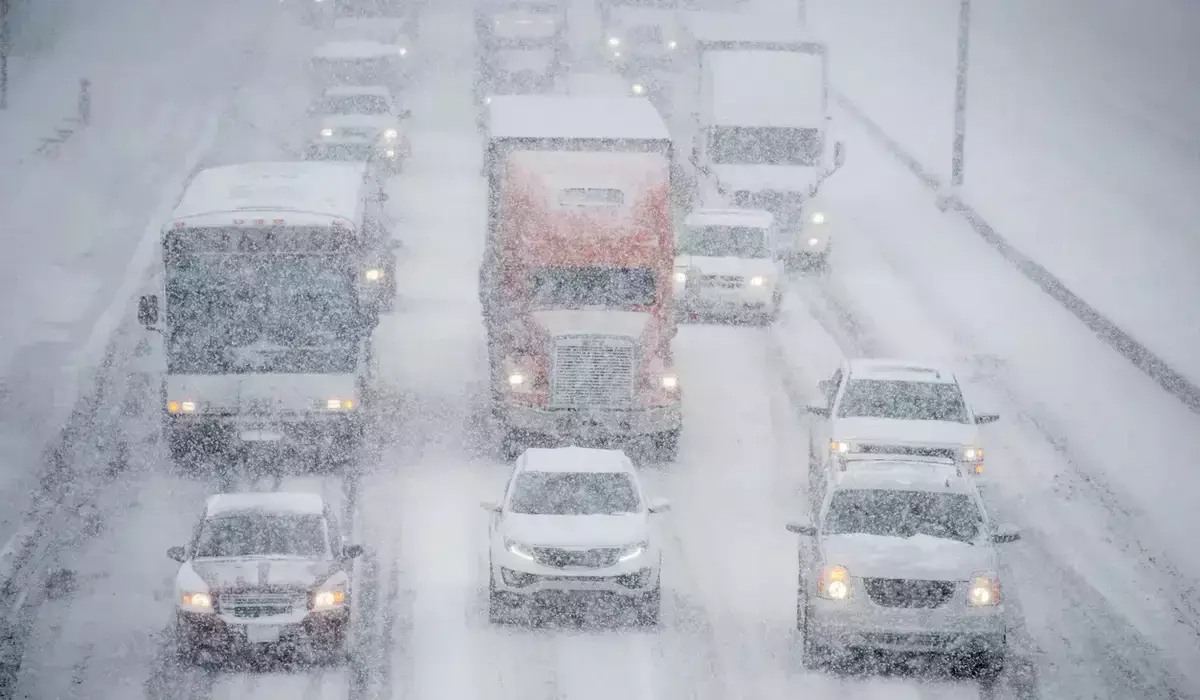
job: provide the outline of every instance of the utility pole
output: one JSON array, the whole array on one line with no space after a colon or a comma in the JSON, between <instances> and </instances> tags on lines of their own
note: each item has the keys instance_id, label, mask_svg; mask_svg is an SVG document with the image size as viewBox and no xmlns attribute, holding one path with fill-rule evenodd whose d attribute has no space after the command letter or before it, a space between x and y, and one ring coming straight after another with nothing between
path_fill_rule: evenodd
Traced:
<instances>
[{"instance_id":1,"label":"utility pole","mask_svg":"<svg viewBox=\"0 0 1200 700\"><path fill-rule=\"evenodd\" d=\"M951 179L952 188L958 188L963 184L964 154L968 79L971 0L960 0L957 45L957 69L955 101L954 132Z\"/></svg>"},{"instance_id":2,"label":"utility pole","mask_svg":"<svg viewBox=\"0 0 1200 700\"><path fill-rule=\"evenodd\" d=\"M8 76L9 38L9 22L10 0L0 0L0 109L7 109L8 97Z\"/></svg>"}]
</instances>

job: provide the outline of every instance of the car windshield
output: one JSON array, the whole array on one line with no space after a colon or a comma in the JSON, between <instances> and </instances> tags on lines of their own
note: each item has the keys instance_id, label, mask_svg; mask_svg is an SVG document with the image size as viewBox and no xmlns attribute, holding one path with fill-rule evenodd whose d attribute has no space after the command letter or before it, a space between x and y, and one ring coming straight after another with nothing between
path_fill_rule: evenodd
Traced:
<instances>
[{"instance_id":1,"label":"car windshield","mask_svg":"<svg viewBox=\"0 0 1200 700\"><path fill-rule=\"evenodd\" d=\"M511 513L537 515L618 515L638 512L640 501L634 482L628 474L622 473L524 472L518 476L514 485L509 509Z\"/></svg>"},{"instance_id":2,"label":"car windshield","mask_svg":"<svg viewBox=\"0 0 1200 700\"><path fill-rule=\"evenodd\" d=\"M769 258L766 230L761 228L725 226L695 226L686 228L678 243L677 254L710 257L759 258Z\"/></svg>"},{"instance_id":3,"label":"car windshield","mask_svg":"<svg viewBox=\"0 0 1200 700\"><path fill-rule=\"evenodd\" d=\"M321 114L340 115L385 115L389 113L389 104L387 99L381 95L359 94L353 95L327 95L320 102L316 110Z\"/></svg>"},{"instance_id":4,"label":"car windshield","mask_svg":"<svg viewBox=\"0 0 1200 700\"><path fill-rule=\"evenodd\" d=\"M861 534L907 538L920 534L964 542L973 542L983 528L983 518L975 502L966 494L917 491L899 491L875 489L845 489L834 494L824 519L823 533L829 535Z\"/></svg>"},{"instance_id":5,"label":"car windshield","mask_svg":"<svg viewBox=\"0 0 1200 700\"><path fill-rule=\"evenodd\" d=\"M747 165L777 165L810 167L820 164L822 152L822 142L820 133L817 129L772 127L714 127L711 132L713 161L718 164Z\"/></svg>"},{"instance_id":6,"label":"car windshield","mask_svg":"<svg viewBox=\"0 0 1200 700\"><path fill-rule=\"evenodd\" d=\"M847 385L836 415L842 418L883 418L901 420L951 422L965 424L970 423L966 405L958 385L953 383L858 379L852 379Z\"/></svg>"},{"instance_id":7,"label":"car windshield","mask_svg":"<svg viewBox=\"0 0 1200 700\"><path fill-rule=\"evenodd\" d=\"M194 554L195 558L280 557L326 558L330 553L325 519L319 515L283 514L252 512L239 512L206 519L201 529Z\"/></svg>"},{"instance_id":8,"label":"car windshield","mask_svg":"<svg viewBox=\"0 0 1200 700\"><path fill-rule=\"evenodd\" d=\"M646 268L543 268L534 272L532 279L532 301L535 308L575 308L593 307L625 309L654 305L656 293L654 270Z\"/></svg>"}]
</instances>

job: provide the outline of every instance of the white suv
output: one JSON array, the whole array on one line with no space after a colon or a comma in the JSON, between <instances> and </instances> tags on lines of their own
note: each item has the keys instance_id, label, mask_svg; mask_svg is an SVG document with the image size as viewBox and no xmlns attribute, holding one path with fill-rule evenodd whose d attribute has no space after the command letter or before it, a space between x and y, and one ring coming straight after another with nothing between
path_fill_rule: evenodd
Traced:
<instances>
[{"instance_id":1,"label":"white suv","mask_svg":"<svg viewBox=\"0 0 1200 700\"><path fill-rule=\"evenodd\" d=\"M825 404L808 406L807 411L815 416L810 433L810 468L813 475L827 470L841 456L851 454L880 454L945 457L966 463L973 474L983 473L984 450L979 441L978 425L998 421L999 415L975 413L965 400L956 376L950 370L902 360L856 359L844 363L829 380L820 382L819 387L826 397Z\"/></svg>"},{"instance_id":2,"label":"white suv","mask_svg":"<svg viewBox=\"0 0 1200 700\"><path fill-rule=\"evenodd\" d=\"M768 325L777 318L782 300L783 268L776 249L778 234L774 216L765 210L702 208L689 213L678 235L675 265L675 291L681 313L688 315L728 315L736 317L749 317Z\"/></svg>"},{"instance_id":3,"label":"white suv","mask_svg":"<svg viewBox=\"0 0 1200 700\"><path fill-rule=\"evenodd\" d=\"M622 451L571 447L556 449L527 449L517 461L501 502L481 504L491 515L489 530L489 618L494 624L509 621L519 609L529 604L549 607L587 597L604 597L634 609L641 624L656 625L659 619L661 550L650 516L670 509L665 499L647 500L630 459Z\"/></svg>"}]
</instances>

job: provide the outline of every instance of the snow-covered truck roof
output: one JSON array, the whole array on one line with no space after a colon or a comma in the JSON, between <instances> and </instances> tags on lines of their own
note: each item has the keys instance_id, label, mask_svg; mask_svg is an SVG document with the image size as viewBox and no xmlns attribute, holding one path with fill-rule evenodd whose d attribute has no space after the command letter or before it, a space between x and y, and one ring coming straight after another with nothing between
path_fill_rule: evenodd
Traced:
<instances>
[{"instance_id":1,"label":"snow-covered truck roof","mask_svg":"<svg viewBox=\"0 0 1200 700\"><path fill-rule=\"evenodd\" d=\"M762 17L731 12L696 11L687 13L685 24L690 38L703 50L736 50L743 49L776 50L820 54L827 54L827 44L816 39L801 23L764 21Z\"/></svg>"},{"instance_id":2,"label":"snow-covered truck roof","mask_svg":"<svg viewBox=\"0 0 1200 700\"><path fill-rule=\"evenodd\" d=\"M200 171L192 178L174 212L171 221L192 223L198 218L210 218L214 214L229 214L241 212L293 212L303 215L345 220L356 225L364 200L364 191L368 172L366 163L305 161L301 162L253 163L216 167Z\"/></svg>"},{"instance_id":3,"label":"snow-covered truck roof","mask_svg":"<svg viewBox=\"0 0 1200 700\"><path fill-rule=\"evenodd\" d=\"M324 511L324 501L320 494L309 492L246 492L217 494L210 496L206 499L206 517L216 517L233 512L262 511L270 513L304 515L322 515Z\"/></svg>"},{"instance_id":4,"label":"snow-covered truck roof","mask_svg":"<svg viewBox=\"0 0 1200 700\"><path fill-rule=\"evenodd\" d=\"M735 50L707 53L704 57L704 69L714 88L709 106L711 123L720 126L762 127L794 127L825 128L825 83L826 75L823 62L809 55L779 51Z\"/></svg>"},{"instance_id":5,"label":"snow-covered truck roof","mask_svg":"<svg viewBox=\"0 0 1200 700\"><path fill-rule=\"evenodd\" d=\"M516 95L494 96L489 105L489 131L491 140L638 140L670 142L670 134L661 116L648 100L631 97Z\"/></svg>"},{"instance_id":6,"label":"snow-covered truck roof","mask_svg":"<svg viewBox=\"0 0 1200 700\"><path fill-rule=\"evenodd\" d=\"M775 217L768 211L760 209L740 208L700 208L689 213L684 222L685 226L694 227L716 226L731 227L743 227L767 229L774 225Z\"/></svg>"}]
</instances>

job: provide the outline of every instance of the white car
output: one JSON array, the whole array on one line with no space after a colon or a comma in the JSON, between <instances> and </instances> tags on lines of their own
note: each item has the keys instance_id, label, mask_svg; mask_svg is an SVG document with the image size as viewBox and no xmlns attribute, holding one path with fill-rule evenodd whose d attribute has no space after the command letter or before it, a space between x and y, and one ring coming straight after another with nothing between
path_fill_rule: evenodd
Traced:
<instances>
[{"instance_id":1,"label":"white car","mask_svg":"<svg viewBox=\"0 0 1200 700\"><path fill-rule=\"evenodd\" d=\"M984 451L979 438L978 425L998 421L999 415L974 412L965 399L955 374L948 369L901 360L875 359L855 359L844 363L830 379L820 382L819 387L826 397L825 404L808 406L807 411L814 415L810 443L810 466L813 473L827 470L842 456L850 454L879 454L945 457L963 462L973 474L983 473Z\"/></svg>"},{"instance_id":2,"label":"white car","mask_svg":"<svg viewBox=\"0 0 1200 700\"><path fill-rule=\"evenodd\" d=\"M168 556L181 564L175 578L176 635L181 656L195 661L202 652L250 651L259 648L310 649L317 655L334 661L343 655L352 599L352 559L362 554L361 546L345 544L338 522L321 496L315 493L257 492L220 494L208 497L203 516L187 546L168 549Z\"/></svg>"},{"instance_id":3,"label":"white car","mask_svg":"<svg viewBox=\"0 0 1200 700\"><path fill-rule=\"evenodd\" d=\"M392 172L398 172L404 159L411 155L411 147L404 122L410 114L408 110L398 109L388 88L381 86L344 86L326 89L310 110L313 120L314 135L309 146L309 157L362 160L378 159L387 165Z\"/></svg>"},{"instance_id":4,"label":"white car","mask_svg":"<svg viewBox=\"0 0 1200 700\"><path fill-rule=\"evenodd\" d=\"M783 267L777 255L777 228L772 214L764 210L746 209L698 209L689 214L678 236L675 266L675 287L680 311L687 316L711 315L754 318L765 325L777 319L782 299Z\"/></svg>"},{"instance_id":5,"label":"white car","mask_svg":"<svg viewBox=\"0 0 1200 700\"><path fill-rule=\"evenodd\" d=\"M394 90L400 90L406 85L410 72L409 48L405 45L362 39L328 41L315 49L311 59L312 79L318 88L346 85L383 85Z\"/></svg>"},{"instance_id":6,"label":"white car","mask_svg":"<svg viewBox=\"0 0 1200 700\"><path fill-rule=\"evenodd\" d=\"M491 515L489 530L489 618L494 624L509 621L522 607L559 605L590 597L604 597L633 608L641 624L658 624L661 594L661 549L652 516L670 509L666 500L648 501L630 459L622 451L569 447L556 449L528 449L517 459L502 501L481 504Z\"/></svg>"},{"instance_id":7,"label":"white car","mask_svg":"<svg viewBox=\"0 0 1200 700\"><path fill-rule=\"evenodd\" d=\"M833 653L858 649L948 654L980 675L995 676L1004 666L1007 632L996 544L1019 540L1018 530L993 525L978 490L956 459L853 455L821 490L815 522L790 522L787 529L801 535L796 625L803 637L803 663L811 668L824 664Z\"/></svg>"},{"instance_id":8,"label":"white car","mask_svg":"<svg viewBox=\"0 0 1200 700\"><path fill-rule=\"evenodd\" d=\"M680 51L681 30L676 9L670 8L620 6L608 12L605 18L605 47L609 60L619 65L636 65L642 68L669 68Z\"/></svg>"}]
</instances>

